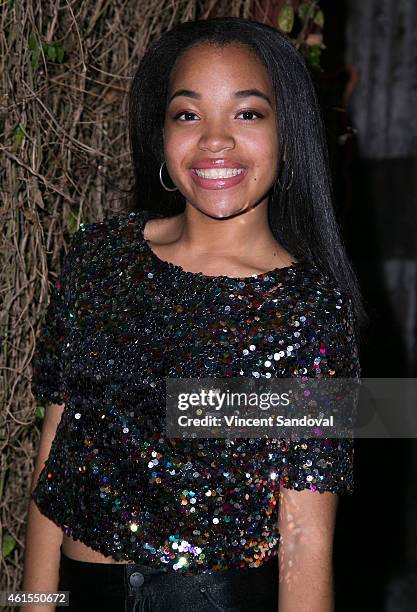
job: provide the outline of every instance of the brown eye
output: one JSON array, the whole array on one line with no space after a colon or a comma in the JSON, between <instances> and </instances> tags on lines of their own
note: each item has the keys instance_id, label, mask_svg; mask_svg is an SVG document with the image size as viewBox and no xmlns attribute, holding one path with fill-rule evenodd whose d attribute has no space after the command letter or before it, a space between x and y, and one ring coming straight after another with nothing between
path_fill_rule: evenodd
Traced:
<instances>
[{"instance_id":1,"label":"brown eye","mask_svg":"<svg viewBox=\"0 0 417 612\"><path fill-rule=\"evenodd\" d=\"M243 119L246 121L252 121L254 117L255 118L261 118L264 116L263 115L255 111L245 110L246 111L241 111L240 115L245 115L247 116ZM248 116L249 114L249 118Z\"/></svg>"},{"instance_id":2,"label":"brown eye","mask_svg":"<svg viewBox=\"0 0 417 612\"><path fill-rule=\"evenodd\" d=\"M185 111L180 113L179 113L175 116L175 120L186 121L188 121L190 116L192 116L196 117L196 114L189 111ZM189 117L186 119L181 119L179 118L183 116Z\"/></svg>"}]
</instances>

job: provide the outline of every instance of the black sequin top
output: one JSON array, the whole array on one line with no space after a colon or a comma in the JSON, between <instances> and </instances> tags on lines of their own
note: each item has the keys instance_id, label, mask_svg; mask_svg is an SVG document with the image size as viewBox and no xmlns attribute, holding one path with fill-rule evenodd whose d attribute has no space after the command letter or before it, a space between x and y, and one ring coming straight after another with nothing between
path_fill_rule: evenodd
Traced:
<instances>
[{"instance_id":1,"label":"black sequin top","mask_svg":"<svg viewBox=\"0 0 417 612\"><path fill-rule=\"evenodd\" d=\"M73 235L59 281L54 288L37 343L33 367L32 391L39 404L66 403L49 455L32 496L42 513L63 528L65 534L116 560L130 560L175 572L192 573L235 567L256 567L278 553L277 504L279 487L348 493L353 491L353 439L307 439L298 443L286 440L203 438L164 438L156 424L164 408L165 377L201 378L238 376L275 377L360 377L351 301L316 267L304 261L251 277L234 278L193 273L157 257L142 236L149 213L139 212L121 215L100 223L84 225Z\"/></svg>"}]
</instances>

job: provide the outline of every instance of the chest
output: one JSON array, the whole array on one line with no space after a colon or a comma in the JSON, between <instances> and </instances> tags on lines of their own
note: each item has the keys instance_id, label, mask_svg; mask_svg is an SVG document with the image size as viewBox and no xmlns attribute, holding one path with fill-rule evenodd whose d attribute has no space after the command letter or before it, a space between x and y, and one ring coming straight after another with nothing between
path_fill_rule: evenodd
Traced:
<instances>
[{"instance_id":1,"label":"chest","mask_svg":"<svg viewBox=\"0 0 417 612\"><path fill-rule=\"evenodd\" d=\"M72 388L82 385L91 389L104 385L148 385L153 378L171 376L190 377L248 375L269 377L281 373L293 362L302 341L306 318L293 309L296 292L289 294L286 287L270 283L256 283L251 285L234 279L219 286L214 283L197 282L189 276L179 278L152 267L145 255L120 252L116 257L91 262L77 280L72 301L64 351L67 380L71 381Z\"/></svg>"}]
</instances>

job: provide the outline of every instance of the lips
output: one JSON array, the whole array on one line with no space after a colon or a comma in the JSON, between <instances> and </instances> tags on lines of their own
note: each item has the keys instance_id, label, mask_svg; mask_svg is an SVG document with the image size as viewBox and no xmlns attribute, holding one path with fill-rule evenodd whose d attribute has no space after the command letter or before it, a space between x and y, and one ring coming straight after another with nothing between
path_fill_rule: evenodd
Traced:
<instances>
[{"instance_id":1,"label":"lips","mask_svg":"<svg viewBox=\"0 0 417 612\"><path fill-rule=\"evenodd\" d=\"M241 183L245 179L247 172L245 168L238 168L238 169L227 166L228 167L203 169L199 168L194 168L189 171L191 178L198 187L209 190L224 190L235 186Z\"/></svg>"},{"instance_id":2,"label":"lips","mask_svg":"<svg viewBox=\"0 0 417 612\"><path fill-rule=\"evenodd\" d=\"M247 168L243 163L223 158L204 158L193 163L192 167L190 168L189 172L195 184L204 189L213 190L221 190L236 186L243 181L247 173Z\"/></svg>"}]
</instances>

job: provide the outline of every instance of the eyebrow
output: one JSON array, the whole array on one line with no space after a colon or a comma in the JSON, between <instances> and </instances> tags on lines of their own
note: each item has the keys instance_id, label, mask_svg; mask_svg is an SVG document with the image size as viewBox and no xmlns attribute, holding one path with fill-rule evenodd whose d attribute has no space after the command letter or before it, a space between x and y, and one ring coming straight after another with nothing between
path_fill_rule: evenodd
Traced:
<instances>
[{"instance_id":1,"label":"eyebrow","mask_svg":"<svg viewBox=\"0 0 417 612\"><path fill-rule=\"evenodd\" d=\"M238 98L245 98L254 96L262 99L266 101L272 108L272 104L270 98L260 90L255 88L251 89L242 90L234 92L233 97ZM191 90L183 89L179 89L167 100L169 105L173 99L180 96L188 97L194 99L201 99L201 94Z\"/></svg>"}]
</instances>

